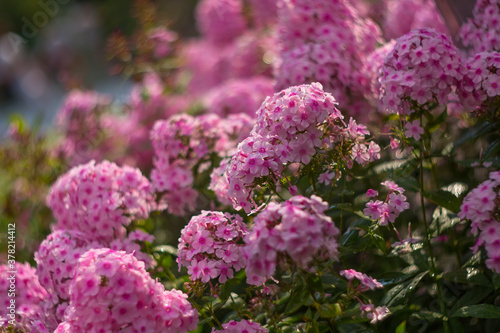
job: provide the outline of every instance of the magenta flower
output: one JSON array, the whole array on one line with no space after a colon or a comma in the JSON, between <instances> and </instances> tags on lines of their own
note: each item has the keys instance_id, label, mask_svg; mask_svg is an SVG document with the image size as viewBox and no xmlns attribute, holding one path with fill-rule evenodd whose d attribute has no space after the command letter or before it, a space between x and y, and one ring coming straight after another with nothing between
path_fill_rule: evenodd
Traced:
<instances>
[{"instance_id":1,"label":"magenta flower","mask_svg":"<svg viewBox=\"0 0 500 333\"><path fill-rule=\"evenodd\" d=\"M424 131L424 129L420 126L420 122L419 120L415 120L412 122L407 122L405 126L406 130L405 135L410 138L412 137L416 140L420 140L421 135L423 135Z\"/></svg>"},{"instance_id":2,"label":"magenta flower","mask_svg":"<svg viewBox=\"0 0 500 333\"><path fill-rule=\"evenodd\" d=\"M187 295L174 289L167 292L161 283L153 280L145 269L144 263L137 260L133 255L122 252L103 248L89 251L83 254L71 282L69 307L64 315L64 321L55 332L89 332L94 326L109 332L119 331L123 327L127 326L137 330L141 329L150 332L164 332L166 326L170 326L176 332L186 332L196 328L198 320L198 313L187 300ZM112 270L105 269L105 276L98 272L108 265L112 266Z\"/></svg>"},{"instance_id":3,"label":"magenta flower","mask_svg":"<svg viewBox=\"0 0 500 333\"><path fill-rule=\"evenodd\" d=\"M278 264L278 253L283 253L290 257L296 265L304 268L308 267L313 258L319 259L336 258L338 245L336 238L339 232L329 217L324 214L328 205L318 197L313 195L310 199L300 196L294 196L286 202L279 204L272 202L255 217L253 231L245 237L246 245L243 249L246 259L247 284L260 285L272 276Z\"/></svg>"},{"instance_id":4,"label":"magenta flower","mask_svg":"<svg viewBox=\"0 0 500 333\"><path fill-rule=\"evenodd\" d=\"M488 257L486 261L487 267L497 273L500 273L500 266L498 258L500 258L500 223L494 213L498 210L498 206L500 187L500 182L499 171L489 173L490 179L480 184L469 193L464 199L458 215L461 219L467 219L471 221L472 233L479 233L478 242L476 243L475 250L481 245L485 247Z\"/></svg>"},{"instance_id":5,"label":"magenta flower","mask_svg":"<svg viewBox=\"0 0 500 333\"><path fill-rule=\"evenodd\" d=\"M200 280L204 283L219 277L219 283L224 283L228 278L232 278L235 272L241 270L244 266L240 242L247 233L245 226L239 216L218 212L202 211L202 214L192 217L189 223L181 232L181 236L179 240L177 263L179 263L179 269L183 266L188 267L188 273L192 281Z\"/></svg>"}]
</instances>

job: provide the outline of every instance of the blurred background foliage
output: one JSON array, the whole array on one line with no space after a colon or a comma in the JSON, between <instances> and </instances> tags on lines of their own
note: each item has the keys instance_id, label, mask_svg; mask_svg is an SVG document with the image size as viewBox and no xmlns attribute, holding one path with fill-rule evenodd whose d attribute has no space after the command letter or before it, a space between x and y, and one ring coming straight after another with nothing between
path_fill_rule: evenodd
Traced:
<instances>
[{"instance_id":1,"label":"blurred background foliage","mask_svg":"<svg viewBox=\"0 0 500 333\"><path fill-rule=\"evenodd\" d=\"M106 88L109 82L110 66L106 58L106 42L111 34L118 32L128 37L137 29L137 4L132 0L91 0L87 1L65 0L27 0L23 1L0 1L0 134L5 134L8 115L21 111L32 124L36 114L44 114L46 126L59 105L65 92L72 88L93 88L104 86L100 90L118 95L123 93L120 89ZM189 37L198 35L192 14L198 0L169 1L152 1L157 8L155 14L158 20L182 37ZM128 85L123 83L122 88L127 89Z\"/></svg>"},{"instance_id":2,"label":"blurred background foliage","mask_svg":"<svg viewBox=\"0 0 500 333\"><path fill-rule=\"evenodd\" d=\"M154 17L156 24L165 26L177 33L181 39L198 36L193 15L197 0L176 1L110 0L79 1L73 0L36 0L10 1L0 0L0 141L0 230L7 230L7 224L15 221L17 236L16 259L21 262L27 261L34 264L32 255L41 240L50 232L49 226L52 221L52 214L45 204L45 197L49 187L68 166L64 158L51 152L57 137L50 130L54 122L54 117L70 89L95 89L113 96L117 102L125 102L134 83L132 78L121 75L113 75L113 64L109 59L107 46L110 36L118 34L130 39L148 17ZM3 236L0 240L2 262L5 254ZM178 230L187 222L182 219L178 223ZM164 235L168 240L175 239L172 235Z\"/></svg>"}]
</instances>

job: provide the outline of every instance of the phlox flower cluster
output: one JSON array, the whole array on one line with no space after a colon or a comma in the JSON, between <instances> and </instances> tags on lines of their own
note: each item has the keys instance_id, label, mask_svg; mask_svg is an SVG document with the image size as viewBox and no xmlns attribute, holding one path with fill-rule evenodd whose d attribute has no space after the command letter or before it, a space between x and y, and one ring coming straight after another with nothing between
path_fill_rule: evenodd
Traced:
<instances>
[{"instance_id":1,"label":"phlox flower cluster","mask_svg":"<svg viewBox=\"0 0 500 333\"><path fill-rule=\"evenodd\" d=\"M229 184L226 177L226 171L231 162L231 158L224 158L220 163L218 167L213 169L210 175L210 184L208 189L213 191L217 197L218 201L223 204L228 206L232 205L229 194L228 195L229 188Z\"/></svg>"},{"instance_id":2,"label":"phlox flower cluster","mask_svg":"<svg viewBox=\"0 0 500 333\"><path fill-rule=\"evenodd\" d=\"M261 76L256 76L248 79L235 79L226 81L209 92L205 98L205 104L208 113L212 113L224 117L230 114L244 113L255 119L256 112L266 97L274 93L273 83L271 79Z\"/></svg>"},{"instance_id":3,"label":"phlox flower cluster","mask_svg":"<svg viewBox=\"0 0 500 333\"><path fill-rule=\"evenodd\" d=\"M118 251L103 248L88 251L82 256L70 286L70 304L65 314L65 321L61 323L55 332L75 333L94 332L117 332L123 330L127 330L131 332L185 332L195 329L198 321L198 313L187 300L187 295L177 290L166 291L161 283L152 279L145 269L143 262L137 260L133 255Z\"/></svg>"},{"instance_id":4,"label":"phlox flower cluster","mask_svg":"<svg viewBox=\"0 0 500 333\"><path fill-rule=\"evenodd\" d=\"M240 333L244 332L249 333L268 333L269 331L261 326L257 323L246 320L237 321L231 320L230 323L222 324L223 330L218 330L212 329L212 333Z\"/></svg>"},{"instance_id":5,"label":"phlox flower cluster","mask_svg":"<svg viewBox=\"0 0 500 333\"><path fill-rule=\"evenodd\" d=\"M44 288L38 282L36 269L32 267L27 263L22 264L17 262L11 268L9 263L0 265L0 299L0 327L7 327L12 319L9 315L15 314L16 327L23 329L27 329L31 332L34 331L33 325L39 320L42 313L41 303L49 296ZM14 311L10 310L11 304L11 300L15 300ZM16 284L12 290L11 284ZM14 292L15 295L8 296ZM15 279L11 279L13 275Z\"/></svg>"},{"instance_id":6,"label":"phlox flower cluster","mask_svg":"<svg viewBox=\"0 0 500 333\"><path fill-rule=\"evenodd\" d=\"M396 41L395 40L391 40L379 47L367 56L366 63L366 70L369 74L372 79L370 81L371 87L370 85L371 94L368 96L372 103L377 105L380 110L382 107L380 97L382 87L379 80L380 73L383 67L384 61L387 56L393 49L395 45Z\"/></svg>"},{"instance_id":7,"label":"phlox flower cluster","mask_svg":"<svg viewBox=\"0 0 500 333\"><path fill-rule=\"evenodd\" d=\"M383 288L383 286L380 282L373 278L363 273L356 271L353 269L346 270L340 271L340 275L345 277L351 284L353 280L359 281L359 284L356 290L361 291L372 290Z\"/></svg>"},{"instance_id":8,"label":"phlox flower cluster","mask_svg":"<svg viewBox=\"0 0 500 333\"><path fill-rule=\"evenodd\" d=\"M87 91L73 90L68 94L56 116L56 122L57 124L66 128L68 132L78 131L78 125L83 125L74 120L72 122L72 118L77 117L82 117L81 121L92 122L91 114L97 110L101 110L107 106L111 101L111 96L103 95L93 91Z\"/></svg>"},{"instance_id":9,"label":"phlox flower cluster","mask_svg":"<svg viewBox=\"0 0 500 333\"><path fill-rule=\"evenodd\" d=\"M365 69L365 58L375 49L377 42L381 40L378 26L368 18L362 18L348 1L313 0L315 1L302 0L298 1L280 0L278 4L278 32L279 48L278 57L275 65L276 89L284 89L293 85L315 82L319 82L324 86L326 91L331 92L343 107L361 117L366 115L366 104L356 107L356 104L363 100L363 95L369 91L370 80Z\"/></svg>"},{"instance_id":10,"label":"phlox flower cluster","mask_svg":"<svg viewBox=\"0 0 500 333\"><path fill-rule=\"evenodd\" d=\"M172 101L174 96L168 96L164 93L165 85L157 73L147 73L141 82L133 86L127 105L130 110L129 116L137 123L152 125L157 118L165 118L173 114L178 113L186 107L187 103L183 100L176 100Z\"/></svg>"},{"instance_id":11,"label":"phlox flower cluster","mask_svg":"<svg viewBox=\"0 0 500 333\"><path fill-rule=\"evenodd\" d=\"M500 0L477 0L473 12L473 17L467 19L467 22L462 25L459 32L459 35L463 42L464 46L471 47L474 53L483 52L500 51Z\"/></svg>"},{"instance_id":12,"label":"phlox flower cluster","mask_svg":"<svg viewBox=\"0 0 500 333\"><path fill-rule=\"evenodd\" d=\"M266 99L257 112L257 120L250 136L240 143L230 165L226 168L227 180L229 184L228 194L235 208L249 212L254 204L252 201L253 191L259 181L264 179L279 192L284 165L291 163L309 164L319 150L323 149L326 154L336 154L335 158L341 160L350 168L354 160L360 164L365 164L380 157L378 145L372 142L368 144L365 140L365 135L369 134L365 126L359 125L351 118L347 126L343 121L343 116L336 107L336 102L332 95L323 91L321 84L320 83L290 87Z\"/></svg>"},{"instance_id":13,"label":"phlox flower cluster","mask_svg":"<svg viewBox=\"0 0 500 333\"><path fill-rule=\"evenodd\" d=\"M204 115L193 117L186 114L181 114L173 116L166 120L156 122L151 132L151 138L155 153L154 168L151 173L152 182L156 191L162 193L162 201L166 203L169 212L176 215L182 215L194 208L197 193L192 187L194 179L192 168L197 165L201 167L206 166L203 162L210 164L210 155L216 154L222 157L232 153L237 143L249 134L253 122L247 114L237 114L222 118L213 114Z\"/></svg>"},{"instance_id":14,"label":"phlox flower cluster","mask_svg":"<svg viewBox=\"0 0 500 333\"><path fill-rule=\"evenodd\" d=\"M47 204L57 221L54 226L54 230L73 230L80 231L93 241L108 243L117 238L125 239L126 233L125 226L129 225L133 219L147 218L150 212L156 209L156 203L152 185L141 173L138 169L127 166L120 167L113 163L106 161L96 164L94 160L86 164L75 167L59 178L51 188L47 200Z\"/></svg>"},{"instance_id":15,"label":"phlox flower cluster","mask_svg":"<svg viewBox=\"0 0 500 333\"><path fill-rule=\"evenodd\" d=\"M187 88L189 93L195 96L203 96L206 92L230 79L238 79L261 75L271 76L271 63L274 56L275 43L272 29L264 28L264 24L257 24L255 29L248 29L247 18L248 14L242 0L203 0L197 5L196 14L202 38L187 43L182 52L182 57L185 61L185 68L192 77ZM251 13L255 21L259 21L258 12Z\"/></svg>"},{"instance_id":16,"label":"phlox flower cluster","mask_svg":"<svg viewBox=\"0 0 500 333\"><path fill-rule=\"evenodd\" d=\"M464 107L470 110L478 112L487 108L489 102L496 96L500 96L500 53L496 52L480 52L466 61L466 69L463 80L460 83L458 90L458 95Z\"/></svg>"},{"instance_id":17,"label":"phlox flower cluster","mask_svg":"<svg viewBox=\"0 0 500 333\"><path fill-rule=\"evenodd\" d=\"M179 263L179 267L184 266L188 268L188 273L192 281L200 280L201 282L206 283L212 279L218 278L219 283L224 283L229 279L233 278L235 272L241 270L244 266L244 259L241 252L242 240L247 233L246 227L238 215L225 214L220 212L203 211L202 214L192 217L189 223L181 232L181 236L179 240L177 262Z\"/></svg>"},{"instance_id":18,"label":"phlox flower cluster","mask_svg":"<svg viewBox=\"0 0 500 333\"><path fill-rule=\"evenodd\" d=\"M391 181L386 181L380 184L384 186L389 190L384 201L374 199L366 203L366 207L363 211L364 214L377 221L382 226L386 226L389 222L394 223L395 219L405 210L409 209L409 204L406 200L406 196L403 195L404 189ZM378 192L372 189L369 189L366 195L369 197L374 197L378 196Z\"/></svg>"},{"instance_id":19,"label":"phlox flower cluster","mask_svg":"<svg viewBox=\"0 0 500 333\"><path fill-rule=\"evenodd\" d=\"M249 78L253 76L260 76L271 77L271 63L275 55L275 38L270 31L248 30L243 34L229 44L221 45L213 44L209 41L205 39L196 40L186 44L182 52L185 59L187 71L191 74L192 78L189 83L188 88L188 92L193 95L197 96L201 95L223 83L227 80Z\"/></svg>"},{"instance_id":20,"label":"phlox flower cluster","mask_svg":"<svg viewBox=\"0 0 500 333\"><path fill-rule=\"evenodd\" d=\"M212 44L225 44L231 42L243 32L246 28L246 22L243 13L243 2L240 0L202 0L196 8L196 16L198 27L203 36L209 40Z\"/></svg>"},{"instance_id":21,"label":"phlox flower cluster","mask_svg":"<svg viewBox=\"0 0 500 333\"><path fill-rule=\"evenodd\" d=\"M389 112L407 114L413 112L411 100L421 105L434 102L444 106L449 100L449 96L455 89L464 74L464 68L459 51L447 36L433 29L417 29L397 39L394 48L386 57L382 69L380 80L382 87L381 101L385 109Z\"/></svg>"},{"instance_id":22,"label":"phlox flower cluster","mask_svg":"<svg viewBox=\"0 0 500 333\"><path fill-rule=\"evenodd\" d=\"M171 116L187 109L189 104L188 100L185 96L165 94L165 84L156 73L147 73L139 83L133 86L129 99L125 108L126 117L120 118L116 117L112 124L114 132L125 141L126 153L119 161L132 166L137 166L143 169L151 169L154 153L150 141L150 132L156 120L167 118Z\"/></svg>"},{"instance_id":23,"label":"phlox flower cluster","mask_svg":"<svg viewBox=\"0 0 500 333\"><path fill-rule=\"evenodd\" d=\"M340 230L335 226L330 217L323 214L329 205L314 194L311 198L300 196L295 196L285 202L279 204L272 202L255 217L253 230L245 238L246 245L243 250L247 261L246 265L247 283L255 285L261 285L274 274L276 267L284 258L288 258L301 268L307 269L313 260L336 259L338 255L338 247L337 238Z\"/></svg>"},{"instance_id":24,"label":"phlox flower cluster","mask_svg":"<svg viewBox=\"0 0 500 333\"><path fill-rule=\"evenodd\" d=\"M93 159L100 160L114 148L109 139L107 144L103 138L106 138L109 125L106 121L106 117L103 115L105 108L109 106L111 102L111 97L92 91L87 91L73 90L68 94L61 107L56 114L56 127L60 129L64 135L64 140L60 148L63 154L67 157L69 162L72 166L88 162Z\"/></svg>"},{"instance_id":25,"label":"phlox flower cluster","mask_svg":"<svg viewBox=\"0 0 500 333\"><path fill-rule=\"evenodd\" d=\"M48 297L41 303L43 309L41 319L47 329L54 331L63 319L65 311L68 305L69 295L69 289L81 255L90 249L101 247L95 242L90 242L83 233L76 231L59 230L52 233L41 243L38 250L35 254L35 260L37 263L37 270L38 280L48 293Z\"/></svg>"},{"instance_id":26,"label":"phlox flower cluster","mask_svg":"<svg viewBox=\"0 0 500 333\"><path fill-rule=\"evenodd\" d=\"M268 25L272 25L276 23L277 19L277 4L279 0L248 0L250 7L253 12L253 16L254 22L258 27L262 27Z\"/></svg>"},{"instance_id":27,"label":"phlox flower cluster","mask_svg":"<svg viewBox=\"0 0 500 333\"><path fill-rule=\"evenodd\" d=\"M386 8L382 26L385 37L389 39L397 38L408 33L412 30L422 28L432 28L444 34L448 34L448 30L442 17L434 1L430 0L386 0L385 3Z\"/></svg>"},{"instance_id":28,"label":"phlox flower cluster","mask_svg":"<svg viewBox=\"0 0 500 333\"><path fill-rule=\"evenodd\" d=\"M499 200L500 196L500 171L496 171L489 174L489 179L482 183L471 191L464 199L459 212L458 216L463 219L467 219L471 221L472 231L475 234L479 233L478 241L474 247L476 251L479 246L483 246L486 250L488 258L486 262L487 267L496 273L500 273L500 222L498 218L500 210Z\"/></svg>"}]
</instances>

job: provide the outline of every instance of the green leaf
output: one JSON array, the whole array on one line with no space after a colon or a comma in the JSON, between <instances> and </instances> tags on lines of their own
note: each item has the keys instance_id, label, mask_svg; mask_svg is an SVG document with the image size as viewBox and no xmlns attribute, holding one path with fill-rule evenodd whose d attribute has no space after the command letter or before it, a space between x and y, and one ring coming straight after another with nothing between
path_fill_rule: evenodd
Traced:
<instances>
[{"instance_id":1,"label":"green leaf","mask_svg":"<svg viewBox=\"0 0 500 333\"><path fill-rule=\"evenodd\" d=\"M327 212L331 211L340 210L346 210L352 212L354 212L353 207L351 203L336 203L338 204L334 204L328 208Z\"/></svg>"},{"instance_id":2,"label":"green leaf","mask_svg":"<svg viewBox=\"0 0 500 333\"><path fill-rule=\"evenodd\" d=\"M349 229L343 234L341 238L341 242L342 246L347 247L348 247L352 245L357 242L360 238L358 229Z\"/></svg>"},{"instance_id":3,"label":"green leaf","mask_svg":"<svg viewBox=\"0 0 500 333\"><path fill-rule=\"evenodd\" d=\"M491 318L500 318L500 307L489 304L481 304L477 305L466 306L461 308L451 315L450 317L467 317L482 318L486 319Z\"/></svg>"},{"instance_id":4,"label":"green leaf","mask_svg":"<svg viewBox=\"0 0 500 333\"><path fill-rule=\"evenodd\" d=\"M424 191L424 197L436 204L445 208L455 213L459 213L461 202L462 201L451 193L443 190L437 191Z\"/></svg>"},{"instance_id":5,"label":"green leaf","mask_svg":"<svg viewBox=\"0 0 500 333\"><path fill-rule=\"evenodd\" d=\"M490 282L484 275L480 269L472 267L466 267L456 271L443 274L442 278L455 283L462 283L466 284L469 283L482 286L488 287L492 287Z\"/></svg>"},{"instance_id":6,"label":"green leaf","mask_svg":"<svg viewBox=\"0 0 500 333\"><path fill-rule=\"evenodd\" d=\"M321 319L322 318L335 318L342 314L342 310L339 303L331 304L321 304L315 303L316 308L320 314Z\"/></svg>"},{"instance_id":7,"label":"green leaf","mask_svg":"<svg viewBox=\"0 0 500 333\"><path fill-rule=\"evenodd\" d=\"M455 303L450 312L451 313L455 312L456 310L466 306L474 305L480 302L494 291L491 288L479 286L475 286L469 290L462 296Z\"/></svg>"},{"instance_id":8,"label":"green leaf","mask_svg":"<svg viewBox=\"0 0 500 333\"><path fill-rule=\"evenodd\" d=\"M321 278L319 276L309 275L306 278L306 284L310 291L314 292L318 292L322 293L324 292Z\"/></svg>"},{"instance_id":9,"label":"green leaf","mask_svg":"<svg viewBox=\"0 0 500 333\"><path fill-rule=\"evenodd\" d=\"M170 254L166 254L161 263L161 266L165 268L170 268L173 262L172 257Z\"/></svg>"},{"instance_id":10,"label":"green leaf","mask_svg":"<svg viewBox=\"0 0 500 333\"><path fill-rule=\"evenodd\" d=\"M431 311L427 310L421 310L417 312L410 316L419 320L423 320L427 322L432 322L438 320L444 319L444 315L441 313Z\"/></svg>"},{"instance_id":11,"label":"green leaf","mask_svg":"<svg viewBox=\"0 0 500 333\"><path fill-rule=\"evenodd\" d=\"M413 292L415 288L423 277L429 272L426 271L419 274L414 278L410 280L403 283L397 285L388 291L381 301L381 303L389 307L403 303L409 296Z\"/></svg>"},{"instance_id":12,"label":"green leaf","mask_svg":"<svg viewBox=\"0 0 500 333\"><path fill-rule=\"evenodd\" d=\"M455 142L452 151L456 149L458 147L467 142L475 140L489 133L493 130L494 130L497 125L493 123L485 122L484 122L470 129Z\"/></svg>"},{"instance_id":13,"label":"green leaf","mask_svg":"<svg viewBox=\"0 0 500 333\"><path fill-rule=\"evenodd\" d=\"M381 236L379 234L373 233L374 234L370 234L372 242L382 253L387 254L387 250L386 243L385 239Z\"/></svg>"},{"instance_id":14,"label":"green leaf","mask_svg":"<svg viewBox=\"0 0 500 333\"><path fill-rule=\"evenodd\" d=\"M405 333L406 331L406 321L402 321L404 322L400 322L402 323L398 325L395 331L395 333Z\"/></svg>"},{"instance_id":15,"label":"green leaf","mask_svg":"<svg viewBox=\"0 0 500 333\"><path fill-rule=\"evenodd\" d=\"M223 284L222 284L219 296L222 303L225 303L230 296L231 294L231 284L229 281Z\"/></svg>"},{"instance_id":16,"label":"green leaf","mask_svg":"<svg viewBox=\"0 0 500 333\"><path fill-rule=\"evenodd\" d=\"M284 313L286 314L290 314L296 311L300 308L308 301L309 297L310 297L309 292L304 286L301 286L298 290L294 290L286 307Z\"/></svg>"},{"instance_id":17,"label":"green leaf","mask_svg":"<svg viewBox=\"0 0 500 333\"><path fill-rule=\"evenodd\" d=\"M396 284L400 283L407 280L413 276L415 275L411 274L406 274L399 272L387 272L377 277L377 280L385 286Z\"/></svg>"},{"instance_id":18,"label":"green leaf","mask_svg":"<svg viewBox=\"0 0 500 333\"><path fill-rule=\"evenodd\" d=\"M154 252L161 253L168 253L175 256L178 256L176 248L170 245L158 245L160 246L155 246L153 249Z\"/></svg>"},{"instance_id":19,"label":"green leaf","mask_svg":"<svg viewBox=\"0 0 500 333\"><path fill-rule=\"evenodd\" d=\"M482 252L478 251L462 266L462 268L479 266L478 265L481 263L481 253Z\"/></svg>"},{"instance_id":20,"label":"green leaf","mask_svg":"<svg viewBox=\"0 0 500 333\"><path fill-rule=\"evenodd\" d=\"M485 159L486 159L497 154L500 150L500 139L497 139L491 143L485 151L482 158Z\"/></svg>"},{"instance_id":21,"label":"green leaf","mask_svg":"<svg viewBox=\"0 0 500 333\"><path fill-rule=\"evenodd\" d=\"M500 288L500 274L494 274L492 278L493 285L496 291L497 290Z\"/></svg>"},{"instance_id":22,"label":"green leaf","mask_svg":"<svg viewBox=\"0 0 500 333\"><path fill-rule=\"evenodd\" d=\"M446 121L447 117L447 110L444 110L439 116L433 119L432 120L432 121L428 123L426 127L427 127L430 133L431 133L438 129L442 123Z\"/></svg>"},{"instance_id":23,"label":"green leaf","mask_svg":"<svg viewBox=\"0 0 500 333\"><path fill-rule=\"evenodd\" d=\"M438 229L442 233L461 221L455 214L443 207L439 206L433 211L433 220L430 226L431 234L436 237Z\"/></svg>"},{"instance_id":24,"label":"green leaf","mask_svg":"<svg viewBox=\"0 0 500 333\"><path fill-rule=\"evenodd\" d=\"M420 190L420 186L418 181L413 177L399 177L393 180L402 187L407 190L414 192L419 192Z\"/></svg>"}]
</instances>

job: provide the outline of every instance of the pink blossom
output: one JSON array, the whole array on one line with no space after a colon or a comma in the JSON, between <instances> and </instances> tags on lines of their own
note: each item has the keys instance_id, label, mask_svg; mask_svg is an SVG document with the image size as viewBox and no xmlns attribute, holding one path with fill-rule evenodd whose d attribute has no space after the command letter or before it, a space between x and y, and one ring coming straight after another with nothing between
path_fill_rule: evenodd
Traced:
<instances>
[{"instance_id":1,"label":"pink blossom","mask_svg":"<svg viewBox=\"0 0 500 333\"><path fill-rule=\"evenodd\" d=\"M7 306L10 306L12 297L8 295L13 291L7 291L15 289L15 303L16 315L14 320L16 324L12 326L22 329L27 329L26 332L32 332L32 330L37 323L44 328L40 321L43 317L43 303L51 297L37 279L37 271L27 263L22 264L18 262L9 265L5 264L0 265L0 287L3 292L0 295L0 322L7 318L9 322L12 318L7 315L11 313ZM15 283L15 288L11 288L11 283ZM13 273L11 272L15 272L15 279L12 279ZM1 323L4 327L7 320Z\"/></svg>"},{"instance_id":2,"label":"pink blossom","mask_svg":"<svg viewBox=\"0 0 500 333\"><path fill-rule=\"evenodd\" d=\"M500 180L498 176L499 172L495 171L490 173L490 178L473 189L464 199L461 206L458 215L461 219L467 219L471 221L472 230L475 234L479 229L479 238L473 250L477 250L480 245L484 246L488 255L487 266L496 273L500 272L500 265L498 265L500 238L500 223L496 218L495 213L498 209L498 200L500 188Z\"/></svg>"},{"instance_id":3,"label":"pink blossom","mask_svg":"<svg viewBox=\"0 0 500 333\"><path fill-rule=\"evenodd\" d=\"M307 268L314 258L318 259L337 258L337 243L336 238L339 232L329 217L323 214L328 205L318 197L312 195L311 199L300 196L295 196L281 204L271 203L255 217L253 231L244 238L246 245L243 250L245 254L246 262L247 283L260 286L265 280L273 275L277 264L278 253L285 253L300 267Z\"/></svg>"},{"instance_id":4,"label":"pink blossom","mask_svg":"<svg viewBox=\"0 0 500 333\"><path fill-rule=\"evenodd\" d=\"M333 172L325 171L325 172L319 175L318 180L321 184L322 183L327 186L331 184L336 174L337 173Z\"/></svg>"},{"instance_id":5,"label":"pink blossom","mask_svg":"<svg viewBox=\"0 0 500 333\"><path fill-rule=\"evenodd\" d=\"M241 245L237 243L247 234L245 226L239 216L226 213L206 211L202 211L202 214L192 217L189 223L181 232L181 237L179 240L177 261L179 264L179 270L183 266L187 266L191 281L200 280L205 283L218 277L220 283L224 283L227 279L233 277L233 273L241 270L244 266L242 263Z\"/></svg>"},{"instance_id":6,"label":"pink blossom","mask_svg":"<svg viewBox=\"0 0 500 333\"><path fill-rule=\"evenodd\" d=\"M437 101L441 105L448 103L450 95L459 84L463 77L465 71L465 67L462 62L461 55L450 39L445 35L431 28L422 28L413 30L397 39L394 48L386 57L380 72L379 78L381 85L381 101L388 112L407 114L413 112L411 105L406 99L411 99L421 105Z\"/></svg>"},{"instance_id":7,"label":"pink blossom","mask_svg":"<svg viewBox=\"0 0 500 333\"><path fill-rule=\"evenodd\" d=\"M212 333L225 333L223 332L230 333L268 333L269 331L261 326L257 323L246 320L242 320L238 322L233 320L228 323L222 325L223 329L219 330L212 329Z\"/></svg>"},{"instance_id":8,"label":"pink blossom","mask_svg":"<svg viewBox=\"0 0 500 333\"><path fill-rule=\"evenodd\" d=\"M405 126L406 130L405 135L410 138L412 137L416 140L420 140L421 135L423 135L424 131L424 129L420 126L420 122L419 120L415 120L412 122L407 122Z\"/></svg>"},{"instance_id":9,"label":"pink blossom","mask_svg":"<svg viewBox=\"0 0 500 333\"><path fill-rule=\"evenodd\" d=\"M166 325L174 328L176 332L186 332L196 328L198 320L198 313L187 300L187 295L174 289L167 292L162 284L152 279L144 268L144 264L131 255L124 252L104 249L90 250L83 254L78 267L75 271L73 280L71 281L69 306L64 315L64 321L56 331L61 331L65 326L68 331L90 331L94 326L107 331L118 331L124 326L137 327L142 327L151 332L163 332ZM116 268L112 271L106 271L106 275L100 275L98 267L104 267L107 263Z\"/></svg>"}]
</instances>

